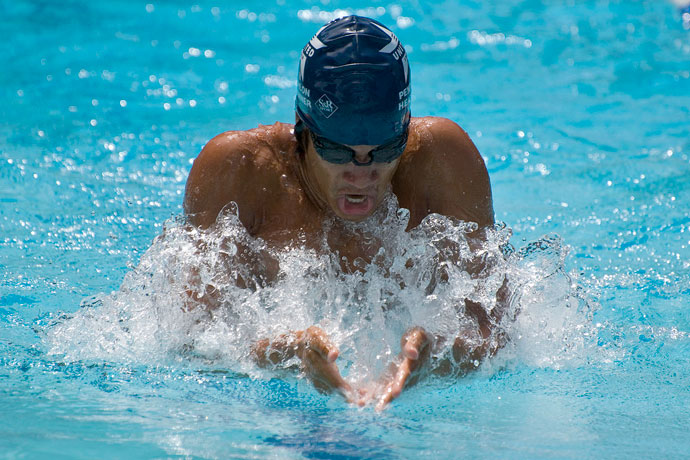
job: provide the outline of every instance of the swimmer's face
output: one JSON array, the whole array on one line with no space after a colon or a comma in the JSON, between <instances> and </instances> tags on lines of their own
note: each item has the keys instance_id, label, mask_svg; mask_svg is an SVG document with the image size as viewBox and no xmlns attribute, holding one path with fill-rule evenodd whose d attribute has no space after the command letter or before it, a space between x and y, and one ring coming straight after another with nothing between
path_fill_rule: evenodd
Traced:
<instances>
[{"instance_id":1,"label":"swimmer's face","mask_svg":"<svg viewBox=\"0 0 690 460\"><path fill-rule=\"evenodd\" d=\"M315 192L326 202L336 215L346 220L359 221L371 215L383 200L399 163L399 158L389 163L372 163L366 166L357 166L352 162L344 164L336 164L330 163L321 158L315 150L311 140L309 138L305 161L316 186ZM369 160L369 152L377 146L373 145L349 145L355 152L355 157L358 162L366 164Z\"/></svg>"}]
</instances>

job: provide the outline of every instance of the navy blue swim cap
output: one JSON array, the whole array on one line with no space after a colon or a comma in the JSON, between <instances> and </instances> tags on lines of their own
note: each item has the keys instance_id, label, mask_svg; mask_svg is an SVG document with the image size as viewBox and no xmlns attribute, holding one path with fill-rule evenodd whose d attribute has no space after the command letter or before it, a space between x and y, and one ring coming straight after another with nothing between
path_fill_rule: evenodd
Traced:
<instances>
[{"instance_id":1,"label":"navy blue swim cap","mask_svg":"<svg viewBox=\"0 0 690 460\"><path fill-rule=\"evenodd\" d=\"M405 133L410 121L410 75L407 54L395 35L383 25L371 19L358 16L347 16L330 22L319 30L304 48L301 53L296 104L296 112L306 126L316 134L335 142L351 145L380 145Z\"/></svg>"}]
</instances>

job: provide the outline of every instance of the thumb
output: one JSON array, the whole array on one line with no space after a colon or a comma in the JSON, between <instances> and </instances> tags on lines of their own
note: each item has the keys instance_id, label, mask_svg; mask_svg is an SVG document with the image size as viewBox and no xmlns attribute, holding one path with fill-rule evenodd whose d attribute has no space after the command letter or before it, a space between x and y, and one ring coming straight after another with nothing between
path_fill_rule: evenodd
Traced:
<instances>
[{"instance_id":1,"label":"thumb","mask_svg":"<svg viewBox=\"0 0 690 460\"><path fill-rule=\"evenodd\" d=\"M419 359L419 346L410 340L408 340L405 345L403 349L403 353L404 357L413 360Z\"/></svg>"},{"instance_id":2,"label":"thumb","mask_svg":"<svg viewBox=\"0 0 690 460\"><path fill-rule=\"evenodd\" d=\"M428 344L428 337L426 332L420 328L415 328L406 334L402 351L404 356L408 359L415 360L419 359L420 353Z\"/></svg>"}]
</instances>

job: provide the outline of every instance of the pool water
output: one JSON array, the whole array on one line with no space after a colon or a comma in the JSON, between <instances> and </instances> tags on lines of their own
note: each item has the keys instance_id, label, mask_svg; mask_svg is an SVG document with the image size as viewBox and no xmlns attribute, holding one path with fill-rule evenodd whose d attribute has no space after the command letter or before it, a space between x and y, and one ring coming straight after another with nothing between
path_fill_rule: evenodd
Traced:
<instances>
[{"instance_id":1,"label":"pool water","mask_svg":"<svg viewBox=\"0 0 690 460\"><path fill-rule=\"evenodd\" d=\"M68 1L60 3L0 0L5 49L0 58L0 305L0 458L682 458L690 453L690 310L690 35L690 20L672 2L614 1L392 2L244 2L241 6L204 2ZM246 343L258 332L315 321L329 331L341 348L343 369L354 378L379 367L395 350L398 333L415 321L442 329L447 297L482 290L458 273L435 299L410 290L376 298L362 285L390 291L385 275L373 272L365 278L339 276L324 258L302 250L283 255L284 281L248 294L225 288L243 315L209 318L182 314L178 278L195 263L211 271L220 261L195 253L180 220L185 181L193 160L208 139L223 131L292 120L299 50L323 22L346 12L368 15L388 24L407 47L412 71L412 114L444 116L457 121L471 136L485 159L492 180L497 226L485 250L506 256L497 269L513 280L515 322L505 326L511 342L475 372L460 379L435 378L409 389L384 412L351 407L337 397L321 395L295 373L259 371L246 358ZM403 250L425 259L436 230L462 244L462 224L439 222L412 236L400 231L404 215L382 212L392 226L388 262L393 271ZM227 233L209 240L211 246L247 237L228 214ZM393 304L402 316L380 314L382 304ZM399 275L422 283L424 276L400 270ZM353 310L369 314L366 323L348 316Z\"/></svg>"}]
</instances>

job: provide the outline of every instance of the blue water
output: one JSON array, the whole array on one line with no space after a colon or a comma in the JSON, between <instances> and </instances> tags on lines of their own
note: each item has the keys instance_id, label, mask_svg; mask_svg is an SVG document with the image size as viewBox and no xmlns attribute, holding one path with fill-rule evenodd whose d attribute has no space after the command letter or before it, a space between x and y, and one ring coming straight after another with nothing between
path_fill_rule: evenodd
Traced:
<instances>
[{"instance_id":1,"label":"blue water","mask_svg":"<svg viewBox=\"0 0 690 460\"><path fill-rule=\"evenodd\" d=\"M690 352L690 186L690 24L671 2L617 1L387 2L245 2L240 6L201 2L41 2L0 0L0 31L6 39L0 58L0 423L0 458L678 458L690 456ZM410 389L384 413L352 408L337 398L321 395L293 374L258 375L219 339L236 346L231 330L190 330L201 346L196 353L171 353L163 346L184 342L184 331L163 320L179 310L158 283L145 284L144 269L175 258L165 248L148 250L166 223L174 229L191 163L203 145L218 132L292 120L298 52L321 24L344 11L372 16L389 25L408 48L413 84L413 114L445 116L465 127L484 157L492 180L496 217L512 231L509 267L523 276L521 310L508 347L465 379L432 380Z\"/></svg>"}]
</instances>

